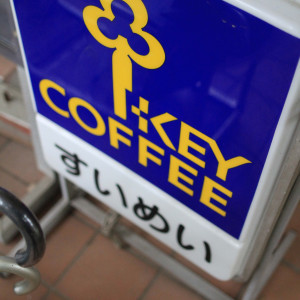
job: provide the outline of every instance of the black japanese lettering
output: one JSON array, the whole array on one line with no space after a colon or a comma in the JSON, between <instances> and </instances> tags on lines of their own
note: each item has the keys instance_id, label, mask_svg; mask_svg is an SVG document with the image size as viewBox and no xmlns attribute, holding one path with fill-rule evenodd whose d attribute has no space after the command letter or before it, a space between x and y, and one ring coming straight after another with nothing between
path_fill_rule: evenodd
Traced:
<instances>
[{"instance_id":1,"label":"black japanese lettering","mask_svg":"<svg viewBox=\"0 0 300 300\"><path fill-rule=\"evenodd\" d=\"M127 207L127 203L122 187L118 184L116 184L116 188L117 187L121 197L123 206L127 208L128 206Z\"/></svg>"},{"instance_id":2,"label":"black japanese lettering","mask_svg":"<svg viewBox=\"0 0 300 300\"><path fill-rule=\"evenodd\" d=\"M96 187L100 194L101 193L102 195L106 195L105 196L110 194L110 191L106 190L102 190L100 186L100 173L96 168L94 171L94 179Z\"/></svg>"},{"instance_id":3,"label":"black japanese lettering","mask_svg":"<svg viewBox=\"0 0 300 300\"><path fill-rule=\"evenodd\" d=\"M142 198L138 197L139 203L135 204L133 208L135 215L139 218L145 221L149 221L154 219L156 216L158 217L162 220L163 226L160 228L150 224L150 227L160 232L165 233L169 232L169 225L165 218L158 212L158 207L154 205L155 206L151 207L145 204L144 203Z\"/></svg>"},{"instance_id":4,"label":"black japanese lettering","mask_svg":"<svg viewBox=\"0 0 300 300\"><path fill-rule=\"evenodd\" d=\"M205 241L202 243L204 243L206 255L205 253L205 259L209 264L211 261L211 255L212 257L210 245Z\"/></svg>"},{"instance_id":5,"label":"black japanese lettering","mask_svg":"<svg viewBox=\"0 0 300 300\"><path fill-rule=\"evenodd\" d=\"M57 145L55 145L57 148L64 152L61 156L63 162L67 167L67 172L73 175L77 175L76 176L80 175L80 169L79 167L80 163L86 166L87 166L87 164L78 158L77 154L73 154L69 152L61 147Z\"/></svg>"},{"instance_id":6,"label":"black japanese lettering","mask_svg":"<svg viewBox=\"0 0 300 300\"><path fill-rule=\"evenodd\" d=\"M178 227L177 234L177 241L180 246L186 250L193 250L194 248L194 246L190 245L184 245L182 241L183 231L184 233L185 228L181 223Z\"/></svg>"}]
</instances>

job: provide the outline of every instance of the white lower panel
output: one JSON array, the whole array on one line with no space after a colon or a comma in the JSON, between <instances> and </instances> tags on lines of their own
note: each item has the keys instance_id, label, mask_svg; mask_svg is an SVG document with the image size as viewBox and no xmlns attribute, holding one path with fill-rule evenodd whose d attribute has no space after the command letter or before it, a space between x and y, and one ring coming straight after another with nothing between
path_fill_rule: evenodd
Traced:
<instances>
[{"instance_id":1,"label":"white lower panel","mask_svg":"<svg viewBox=\"0 0 300 300\"><path fill-rule=\"evenodd\" d=\"M203 218L192 211L158 188L108 156L44 117L37 115L37 122L43 151L46 160L51 167L75 184L131 221L185 257L190 261L218 279L225 280L231 279L238 272L238 263L243 251L243 244L230 236Z\"/></svg>"}]
</instances>

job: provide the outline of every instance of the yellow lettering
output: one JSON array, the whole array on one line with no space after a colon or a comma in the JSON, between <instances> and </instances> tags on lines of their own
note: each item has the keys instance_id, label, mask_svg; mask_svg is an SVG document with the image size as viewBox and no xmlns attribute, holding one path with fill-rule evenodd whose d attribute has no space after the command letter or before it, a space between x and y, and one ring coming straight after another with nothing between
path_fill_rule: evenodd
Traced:
<instances>
[{"instance_id":1,"label":"yellow lettering","mask_svg":"<svg viewBox=\"0 0 300 300\"><path fill-rule=\"evenodd\" d=\"M114 148L119 149L119 141L120 141L131 148L131 141L123 135L119 134L118 129L121 130L127 134L131 136L133 136L133 131L124 125L109 117L108 119L109 123L110 142L111 146L116 147Z\"/></svg>"},{"instance_id":2,"label":"yellow lettering","mask_svg":"<svg viewBox=\"0 0 300 300\"><path fill-rule=\"evenodd\" d=\"M87 131L92 134L97 136L101 136L105 134L106 129L105 124L101 116L93 106L84 100L80 98L79 98L74 97L69 100L69 110L71 114L78 124ZM78 113L77 108L80 106L85 108L95 117L97 124L95 128L89 126L85 123L82 120L79 116Z\"/></svg>"},{"instance_id":3,"label":"yellow lettering","mask_svg":"<svg viewBox=\"0 0 300 300\"><path fill-rule=\"evenodd\" d=\"M227 200L224 199L218 195L213 192L213 189L216 189L224 194L230 198L232 198L232 192L214 181L209 178L205 176L203 186L202 193L200 198L200 202L202 203L213 210L217 213L225 217L227 212L223 210L218 207L212 203L211 204L211 199L213 199L222 205L225 206L227 205Z\"/></svg>"},{"instance_id":4,"label":"yellow lettering","mask_svg":"<svg viewBox=\"0 0 300 300\"><path fill-rule=\"evenodd\" d=\"M176 150L174 146L163 128L162 125L163 124L176 120L177 120L177 118L168 113L164 113L164 114L151 118L151 122L152 122L155 128L159 134L164 143L170 148L174 150Z\"/></svg>"},{"instance_id":5,"label":"yellow lettering","mask_svg":"<svg viewBox=\"0 0 300 300\"><path fill-rule=\"evenodd\" d=\"M228 170L239 166L244 164L251 163L250 161L245 158L241 156L235 157L228 160L225 160L216 142L211 138L183 122L181 124L181 128L179 146L178 153L179 153L189 159L203 168L205 168L205 162L200 159L189 152L188 151L189 147L192 148L201 154L205 155L205 148L202 147L194 142L190 140L190 133L198 137L209 144L218 162L217 173L216 171L216 176L225 181L227 177Z\"/></svg>"},{"instance_id":6,"label":"yellow lettering","mask_svg":"<svg viewBox=\"0 0 300 300\"><path fill-rule=\"evenodd\" d=\"M192 186L194 183L193 179L180 172L180 168L182 168L188 172L197 177L198 171L182 161L171 155L170 158L170 165L168 181L186 193L191 196L193 196L194 192L189 188L185 185L183 183L179 182L179 179L181 179L187 183Z\"/></svg>"},{"instance_id":7,"label":"yellow lettering","mask_svg":"<svg viewBox=\"0 0 300 300\"><path fill-rule=\"evenodd\" d=\"M228 170L239 166L244 164L251 163L251 161L250 161L245 158L241 156L236 157L226 160L224 158L217 144L214 140L210 139L210 145L218 162L218 166L216 176L225 181L226 181Z\"/></svg>"},{"instance_id":8,"label":"yellow lettering","mask_svg":"<svg viewBox=\"0 0 300 300\"><path fill-rule=\"evenodd\" d=\"M40 81L39 88L42 96L46 103L56 112L64 117L69 118L70 116L69 112L64 110L60 108L56 105L54 103L49 96L48 91L51 88L55 90L64 96L66 95L65 91L66 90L54 82L50 80L46 79L44 79Z\"/></svg>"},{"instance_id":9,"label":"yellow lettering","mask_svg":"<svg viewBox=\"0 0 300 300\"><path fill-rule=\"evenodd\" d=\"M191 148L203 155L205 155L206 149L202 147L194 142L190 140L190 134L193 134L198 137L202 139L204 139L205 135L187 124L181 121L181 125L180 138L178 152L179 153L190 160L199 165L200 167L205 168L205 162L189 152L189 148Z\"/></svg>"},{"instance_id":10,"label":"yellow lettering","mask_svg":"<svg viewBox=\"0 0 300 300\"><path fill-rule=\"evenodd\" d=\"M150 148L152 149L161 155L164 156L165 151L164 150L148 140L141 136L139 136L139 163L146 167L148 166L148 159L151 160L158 165L161 166L162 163L160 159L149 152L148 153L148 148Z\"/></svg>"}]
</instances>

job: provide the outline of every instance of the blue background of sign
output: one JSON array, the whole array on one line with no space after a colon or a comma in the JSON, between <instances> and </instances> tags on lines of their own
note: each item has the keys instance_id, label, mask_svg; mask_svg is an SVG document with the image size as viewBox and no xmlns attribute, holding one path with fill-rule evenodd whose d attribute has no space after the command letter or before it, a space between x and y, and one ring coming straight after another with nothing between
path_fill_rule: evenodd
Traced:
<instances>
[{"instance_id":1,"label":"blue background of sign","mask_svg":"<svg viewBox=\"0 0 300 300\"><path fill-rule=\"evenodd\" d=\"M133 91L127 93L128 119L124 121L113 114L112 57L113 49L107 48L98 43L88 31L83 21L82 12L87 5L101 6L98 0L65 0L33 2L14 0L15 5L36 101L38 112L86 141L131 169L234 237L239 238L267 156L274 133L298 62L300 46L299 40L236 8L221 1L201 1L155 0L143 0L148 12L149 20L145 30L155 36L162 45L166 54L166 62L157 70L144 69L132 61ZM104 119L108 130L107 117L111 116L134 131L134 136L141 135L166 150L162 167L150 162L147 168L138 163L138 138L132 139L132 148L120 143L120 150L111 147L108 132L100 138L89 134L71 118L65 118L54 112L42 98L39 89L39 82L46 77L66 89L66 98L55 92L49 94L61 109L68 110L68 99L72 97L82 98L94 106ZM148 119L167 112L179 119L165 126L170 138L177 149L181 121L185 122L216 141L225 159L242 156L253 162L230 170L226 182L216 177L217 161L211 149L199 139L195 138L195 142L206 148L205 160L207 167L202 169L165 146L153 127L145 134L138 130L138 117L130 112L131 105L138 106L140 95L150 102ZM149 48L140 37L130 31L129 24L134 20L130 9L122 0L115 0L112 5L116 19L112 22L104 21L99 25L108 37L115 38L120 34L127 38L132 49L141 54L146 54ZM194 178L194 197L190 196L168 182L168 157L170 153L199 171L199 175ZM228 201L226 208L227 216L223 217L199 202L204 176L209 177L233 192L231 199L223 195ZM87 110L81 109L78 114L91 126L95 126L95 121Z\"/></svg>"}]
</instances>

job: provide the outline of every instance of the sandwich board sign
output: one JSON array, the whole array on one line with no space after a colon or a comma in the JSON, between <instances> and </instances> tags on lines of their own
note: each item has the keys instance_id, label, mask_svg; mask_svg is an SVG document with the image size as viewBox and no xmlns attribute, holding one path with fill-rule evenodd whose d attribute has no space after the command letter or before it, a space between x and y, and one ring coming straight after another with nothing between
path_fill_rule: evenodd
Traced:
<instances>
[{"instance_id":1,"label":"sandwich board sign","mask_svg":"<svg viewBox=\"0 0 300 300\"><path fill-rule=\"evenodd\" d=\"M278 149L287 145L288 141L282 141L282 133L296 101L290 94L299 58L300 42L298 37L228 3L220 0L177 1L173 0L61 0L30 2L16 0L12 1L22 41L23 52L32 88L37 124L44 157L52 168L178 252L213 276L223 280L232 279L238 272L269 196L265 192L282 159L276 155Z\"/></svg>"}]
</instances>

